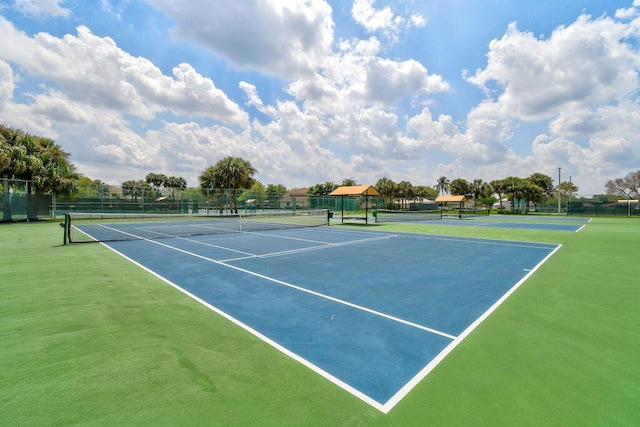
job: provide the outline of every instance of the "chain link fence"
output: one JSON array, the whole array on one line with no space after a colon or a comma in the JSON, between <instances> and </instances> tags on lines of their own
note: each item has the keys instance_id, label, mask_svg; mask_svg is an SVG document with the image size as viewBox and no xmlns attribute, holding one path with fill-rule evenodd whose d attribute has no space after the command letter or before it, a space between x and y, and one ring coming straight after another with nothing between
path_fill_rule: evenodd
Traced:
<instances>
[{"instance_id":1,"label":"chain link fence","mask_svg":"<svg viewBox=\"0 0 640 427\"><path fill-rule=\"evenodd\" d=\"M0 218L2 218L2 222L25 221L34 221L51 216L52 195L38 194L33 192L33 181L0 179L0 184L2 192L0 196Z\"/></svg>"}]
</instances>

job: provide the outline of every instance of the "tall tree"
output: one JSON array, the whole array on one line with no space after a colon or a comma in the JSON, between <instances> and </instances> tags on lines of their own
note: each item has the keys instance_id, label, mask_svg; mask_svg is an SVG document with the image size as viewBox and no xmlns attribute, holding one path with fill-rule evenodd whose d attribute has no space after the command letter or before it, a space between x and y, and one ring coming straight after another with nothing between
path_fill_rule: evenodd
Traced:
<instances>
[{"instance_id":1,"label":"tall tree","mask_svg":"<svg viewBox=\"0 0 640 427\"><path fill-rule=\"evenodd\" d=\"M504 193L508 198L511 203L511 209L513 213L515 210L515 205L518 200L524 199L525 185L527 181L521 178L512 176L504 179L503 182L503 189Z\"/></svg>"},{"instance_id":2,"label":"tall tree","mask_svg":"<svg viewBox=\"0 0 640 427\"><path fill-rule=\"evenodd\" d=\"M241 192L238 197L238 201L254 208L258 206L264 206L268 199L267 199L265 186L260 182L255 179L251 187Z\"/></svg>"},{"instance_id":3,"label":"tall tree","mask_svg":"<svg viewBox=\"0 0 640 427\"><path fill-rule=\"evenodd\" d=\"M148 197L152 190L150 185L146 181L142 180L128 180L123 182L121 186L122 188L123 196L130 196L132 201L137 201L139 196L144 203L145 197Z\"/></svg>"},{"instance_id":4,"label":"tall tree","mask_svg":"<svg viewBox=\"0 0 640 427\"><path fill-rule=\"evenodd\" d=\"M50 193L55 197L55 193L70 193L75 191L78 176L73 165L68 159L69 154L65 152L51 139L32 135L20 130L0 125L0 178L6 178L2 181L3 193L3 220L11 221L11 212L9 192L11 180L22 180L27 181L27 193L31 194L35 191L39 193ZM29 204L27 215L32 216L34 205Z\"/></svg>"},{"instance_id":5,"label":"tall tree","mask_svg":"<svg viewBox=\"0 0 640 427\"><path fill-rule=\"evenodd\" d=\"M416 193L416 197L428 199L434 199L438 196L438 192L435 188L427 186L422 186L420 185L415 187Z\"/></svg>"},{"instance_id":6,"label":"tall tree","mask_svg":"<svg viewBox=\"0 0 640 427\"><path fill-rule=\"evenodd\" d=\"M345 178L342 182L341 186L356 186L357 184L356 180L352 178Z\"/></svg>"},{"instance_id":7,"label":"tall tree","mask_svg":"<svg viewBox=\"0 0 640 427\"><path fill-rule=\"evenodd\" d=\"M395 205L395 200L397 197L397 184L392 180L388 178L384 177L378 180L375 186L381 196L385 199L388 209L393 209Z\"/></svg>"},{"instance_id":8,"label":"tall tree","mask_svg":"<svg viewBox=\"0 0 640 427\"><path fill-rule=\"evenodd\" d=\"M148 173L145 178L145 181L150 184L155 188L157 195L161 194L160 193L160 189L167 184L168 177L166 175L157 173Z\"/></svg>"},{"instance_id":9,"label":"tall tree","mask_svg":"<svg viewBox=\"0 0 640 427\"><path fill-rule=\"evenodd\" d=\"M68 160L69 154L63 151L53 140L46 138L39 139L39 157L42 164L40 168L34 171L32 179L35 180L36 190L42 192L49 192L53 194L69 194L77 190L77 183L79 176L76 172L74 166Z\"/></svg>"},{"instance_id":10,"label":"tall tree","mask_svg":"<svg viewBox=\"0 0 640 427\"><path fill-rule=\"evenodd\" d=\"M543 196L548 198L554 196L554 189L553 178L547 175L540 173L533 173L528 179L531 183L539 187L543 191Z\"/></svg>"},{"instance_id":11,"label":"tall tree","mask_svg":"<svg viewBox=\"0 0 640 427\"><path fill-rule=\"evenodd\" d=\"M323 195L327 195L336 189L338 185L331 181L328 181L323 184L316 184L310 187L307 194L319 196Z\"/></svg>"},{"instance_id":12,"label":"tall tree","mask_svg":"<svg viewBox=\"0 0 640 427\"><path fill-rule=\"evenodd\" d=\"M277 206L279 201L284 197L288 190L284 185L280 184L267 184L265 191L266 196L270 202L275 206Z\"/></svg>"},{"instance_id":13,"label":"tall tree","mask_svg":"<svg viewBox=\"0 0 640 427\"><path fill-rule=\"evenodd\" d=\"M253 185L254 181L253 176L258 172L250 163L250 162L239 157L228 156L220 160L216 164L205 169L200 176L200 186L203 191L210 189L223 189L229 192L231 208L235 213L238 213L236 196L239 189L248 189ZM224 203L220 203L220 211L222 214L224 207Z\"/></svg>"},{"instance_id":14,"label":"tall tree","mask_svg":"<svg viewBox=\"0 0 640 427\"><path fill-rule=\"evenodd\" d=\"M400 181L397 186L397 195L401 202L402 208L406 207L408 201L415 199L416 193L413 185L408 181Z\"/></svg>"},{"instance_id":15,"label":"tall tree","mask_svg":"<svg viewBox=\"0 0 640 427\"><path fill-rule=\"evenodd\" d=\"M182 177L169 176L171 177L167 177L164 181L164 186L171 190L171 195L172 199L177 199L176 191L181 191L187 189L187 181Z\"/></svg>"},{"instance_id":16,"label":"tall tree","mask_svg":"<svg viewBox=\"0 0 640 427\"><path fill-rule=\"evenodd\" d=\"M562 196L566 198L573 195L574 194L579 191L579 187L574 184L574 183L566 181L564 181L559 186Z\"/></svg>"},{"instance_id":17,"label":"tall tree","mask_svg":"<svg viewBox=\"0 0 640 427\"><path fill-rule=\"evenodd\" d=\"M478 203L478 199L483 196L484 190L484 183L482 179L474 179L472 183L470 185L470 194L472 194L474 200L474 204L477 205Z\"/></svg>"},{"instance_id":18,"label":"tall tree","mask_svg":"<svg viewBox=\"0 0 640 427\"><path fill-rule=\"evenodd\" d=\"M496 194L498 197L500 208L501 212L503 208L502 203L502 197L505 193L505 184L504 180L492 180L489 184L492 190L492 194Z\"/></svg>"},{"instance_id":19,"label":"tall tree","mask_svg":"<svg viewBox=\"0 0 640 427\"><path fill-rule=\"evenodd\" d=\"M95 189L96 193L97 196L101 198L109 197L110 195L110 190L108 185L100 180L93 180L93 185Z\"/></svg>"},{"instance_id":20,"label":"tall tree","mask_svg":"<svg viewBox=\"0 0 640 427\"><path fill-rule=\"evenodd\" d=\"M640 197L640 170L633 172L631 172L623 178L617 178L606 182L605 186L607 194L612 195L620 195L628 198L635 197Z\"/></svg>"},{"instance_id":21,"label":"tall tree","mask_svg":"<svg viewBox=\"0 0 640 427\"><path fill-rule=\"evenodd\" d=\"M458 178L451 181L450 186L450 191L452 195L465 195L470 194L472 188L470 183L464 179Z\"/></svg>"},{"instance_id":22,"label":"tall tree","mask_svg":"<svg viewBox=\"0 0 640 427\"><path fill-rule=\"evenodd\" d=\"M450 183L449 179L444 176L441 176L438 180L435 186L436 189L442 196L450 191L450 187L451 181Z\"/></svg>"},{"instance_id":23,"label":"tall tree","mask_svg":"<svg viewBox=\"0 0 640 427\"><path fill-rule=\"evenodd\" d=\"M521 192L522 197L525 202L525 213L528 213L530 203L538 204L542 200L544 196L544 192L542 188L532 183L528 179L522 181L522 185Z\"/></svg>"}]
</instances>

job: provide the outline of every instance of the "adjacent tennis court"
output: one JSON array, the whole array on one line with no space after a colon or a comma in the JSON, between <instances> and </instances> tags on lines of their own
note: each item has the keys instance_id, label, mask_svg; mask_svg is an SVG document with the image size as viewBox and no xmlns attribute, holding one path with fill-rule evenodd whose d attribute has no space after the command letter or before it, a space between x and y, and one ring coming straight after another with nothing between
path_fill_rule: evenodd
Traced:
<instances>
[{"instance_id":1,"label":"adjacent tennis court","mask_svg":"<svg viewBox=\"0 0 640 427\"><path fill-rule=\"evenodd\" d=\"M533 215L528 216L522 215L488 215L488 211L466 211L460 210L459 214L445 215L439 210L432 210L428 211L377 211L376 222L403 222L428 223L436 225L470 227L478 227L553 231L566 232L578 232L592 219L588 217L568 217Z\"/></svg>"},{"instance_id":2,"label":"adjacent tennis court","mask_svg":"<svg viewBox=\"0 0 640 427\"><path fill-rule=\"evenodd\" d=\"M567 222L543 220L533 221L528 221L510 220L502 218L493 218L489 219L486 217L482 219L458 220L448 220L444 219L437 223L444 225L452 225L470 227L506 228L513 229L542 230L564 232L578 232L584 227L585 223L577 222Z\"/></svg>"},{"instance_id":3,"label":"adjacent tennis court","mask_svg":"<svg viewBox=\"0 0 640 427\"><path fill-rule=\"evenodd\" d=\"M155 221L129 222L121 217L109 223L106 219L72 227L83 236L95 234L115 251L244 328L339 386L383 412L387 412L475 327L557 249L557 245L357 230L338 227L306 227L318 224L307 214L294 219L294 225L273 226L257 217L249 218L237 226L221 226L220 218L182 224L173 220L169 223Z\"/></svg>"}]
</instances>

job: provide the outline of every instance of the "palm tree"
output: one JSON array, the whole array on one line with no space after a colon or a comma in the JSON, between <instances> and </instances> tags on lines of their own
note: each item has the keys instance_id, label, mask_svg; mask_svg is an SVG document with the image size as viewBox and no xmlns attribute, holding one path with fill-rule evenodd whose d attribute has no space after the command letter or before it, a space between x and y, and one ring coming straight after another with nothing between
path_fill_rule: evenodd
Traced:
<instances>
[{"instance_id":1,"label":"palm tree","mask_svg":"<svg viewBox=\"0 0 640 427\"><path fill-rule=\"evenodd\" d=\"M27 192L30 196L34 192L51 192L54 198L56 193L70 193L75 190L75 186L78 176L73 166L68 159L69 154L63 151L53 140L28 134L22 131L0 125L0 178L6 178L3 182L3 197L4 201L3 214L3 220L11 221L11 214L9 188L11 180L22 180L27 181ZM39 200L34 197L29 197L27 211L28 217L38 212L34 209L37 205L31 203Z\"/></svg>"},{"instance_id":2,"label":"palm tree","mask_svg":"<svg viewBox=\"0 0 640 427\"><path fill-rule=\"evenodd\" d=\"M5 170L8 169L11 163L10 148L10 142L13 137L14 133L12 129L4 127L0 125L0 176L5 176Z\"/></svg>"},{"instance_id":3,"label":"palm tree","mask_svg":"<svg viewBox=\"0 0 640 427\"><path fill-rule=\"evenodd\" d=\"M397 186L397 194L401 201L402 208L405 208L408 200L415 200L415 191L413 186L410 182L406 181L401 181Z\"/></svg>"},{"instance_id":4,"label":"palm tree","mask_svg":"<svg viewBox=\"0 0 640 427\"><path fill-rule=\"evenodd\" d=\"M474 206L477 206L478 202L478 200L483 194L484 187L484 183L482 179L474 179L472 183L471 184L470 192L473 196L474 200Z\"/></svg>"},{"instance_id":5,"label":"palm tree","mask_svg":"<svg viewBox=\"0 0 640 427\"><path fill-rule=\"evenodd\" d=\"M248 161L238 157L228 156L217 162L216 165L208 167L200 176L201 188L204 192L208 189L222 189L227 190L230 194L231 207L234 212L238 213L236 196L239 189L250 189L254 182L253 176L258 172ZM224 203L220 203L220 213L222 213L224 208Z\"/></svg>"},{"instance_id":6,"label":"palm tree","mask_svg":"<svg viewBox=\"0 0 640 427\"><path fill-rule=\"evenodd\" d=\"M511 202L511 208L512 212L515 212L515 207L516 201L520 200L524 198L525 187L526 181L521 178L512 176L507 178L503 180L504 185L503 190L508 197Z\"/></svg>"},{"instance_id":7,"label":"palm tree","mask_svg":"<svg viewBox=\"0 0 640 427\"><path fill-rule=\"evenodd\" d=\"M387 204L387 208L392 209L394 206L394 201L397 196L397 184L389 178L383 177L376 182L376 188L382 197L386 200Z\"/></svg>"},{"instance_id":8,"label":"palm tree","mask_svg":"<svg viewBox=\"0 0 640 427\"><path fill-rule=\"evenodd\" d=\"M41 168L35 171L32 177L36 184L37 190L54 194L69 194L76 190L79 177L75 170L75 168L68 160L69 154L63 151L54 141L43 137L40 141L40 153L39 157L42 163Z\"/></svg>"},{"instance_id":9,"label":"palm tree","mask_svg":"<svg viewBox=\"0 0 640 427\"><path fill-rule=\"evenodd\" d=\"M436 185L435 187L442 196L450 191L450 181L445 176L441 176L438 180Z\"/></svg>"},{"instance_id":10,"label":"palm tree","mask_svg":"<svg viewBox=\"0 0 640 427\"><path fill-rule=\"evenodd\" d=\"M502 195L504 194L505 186L504 180L494 180L489 183L494 193L497 194L500 205L500 211L502 212L503 207L502 204Z\"/></svg>"},{"instance_id":11,"label":"palm tree","mask_svg":"<svg viewBox=\"0 0 640 427\"><path fill-rule=\"evenodd\" d=\"M330 194L333 191L338 188L338 185L331 181L326 181L328 182L315 184L308 189L308 194L318 196L322 196Z\"/></svg>"},{"instance_id":12,"label":"palm tree","mask_svg":"<svg viewBox=\"0 0 640 427\"><path fill-rule=\"evenodd\" d=\"M145 178L146 182L152 185L155 189L158 197L160 194L160 188L167 184L168 177L163 174L152 173L148 173Z\"/></svg>"},{"instance_id":13,"label":"palm tree","mask_svg":"<svg viewBox=\"0 0 640 427\"><path fill-rule=\"evenodd\" d=\"M537 185L533 184L527 180L523 180L522 190L521 195L525 202L525 213L528 213L529 202L536 204L541 201L544 195L544 190Z\"/></svg>"},{"instance_id":14,"label":"palm tree","mask_svg":"<svg viewBox=\"0 0 640 427\"><path fill-rule=\"evenodd\" d=\"M178 177L173 176L165 178L164 183L165 187L171 188L171 195L172 199L177 200L176 194L176 190L185 190L187 187L187 181L182 177Z\"/></svg>"}]
</instances>

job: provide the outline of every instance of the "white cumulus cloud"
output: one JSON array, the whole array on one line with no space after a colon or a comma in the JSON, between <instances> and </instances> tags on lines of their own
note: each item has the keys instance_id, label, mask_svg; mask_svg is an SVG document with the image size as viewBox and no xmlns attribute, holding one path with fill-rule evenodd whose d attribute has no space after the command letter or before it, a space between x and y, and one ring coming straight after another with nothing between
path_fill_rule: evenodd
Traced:
<instances>
[{"instance_id":1,"label":"white cumulus cloud","mask_svg":"<svg viewBox=\"0 0 640 427\"><path fill-rule=\"evenodd\" d=\"M215 86L212 80L201 75L189 64L180 64L174 68L172 77L164 75L159 68L147 59L133 56L119 48L112 38L95 36L87 27L79 26L77 36L69 35L59 38L46 33L38 33L33 38L15 29L11 23L0 17L0 35L6 42L6 48L0 51L0 59L16 64L30 74L43 78L47 83L58 87L72 100L134 115L144 119L151 119L158 113L168 111L178 115L190 115L210 118L231 124L244 125L248 124L248 115Z\"/></svg>"},{"instance_id":2,"label":"white cumulus cloud","mask_svg":"<svg viewBox=\"0 0 640 427\"><path fill-rule=\"evenodd\" d=\"M518 31L516 24L511 24L502 39L491 41L487 66L468 77L468 81L485 89L490 97L496 99L505 115L524 120L536 120L549 118L567 109L578 108L622 100L638 90L638 70L640 62L634 49L624 41L627 37L638 35L629 33L630 28L606 17L593 20L588 16L583 15L574 23L566 27L558 27L548 39L535 38L531 33ZM500 89L497 94L492 93L493 84L499 85Z\"/></svg>"},{"instance_id":3,"label":"white cumulus cloud","mask_svg":"<svg viewBox=\"0 0 640 427\"><path fill-rule=\"evenodd\" d=\"M260 0L235 1L219 0L191 0L186 8L182 0L145 0L150 4L163 12L176 22L173 31L176 37L192 41L207 48L226 59L237 67L245 69L256 69L269 74L291 78L312 72L320 61L331 50L334 23L331 17L331 7L323 0L292 1Z\"/></svg>"},{"instance_id":4,"label":"white cumulus cloud","mask_svg":"<svg viewBox=\"0 0 640 427\"><path fill-rule=\"evenodd\" d=\"M391 41L397 41L398 36L402 31L412 27L420 27L425 25L425 20L420 14L413 14L408 16L404 16L395 12L390 6L386 6L380 9L374 7L376 0L354 0L351 11L353 19L363 27L367 32L372 33L378 32Z\"/></svg>"},{"instance_id":5,"label":"white cumulus cloud","mask_svg":"<svg viewBox=\"0 0 640 427\"><path fill-rule=\"evenodd\" d=\"M38 16L67 17L72 14L71 10L62 6L67 0L14 0L14 7L26 15Z\"/></svg>"}]
</instances>

